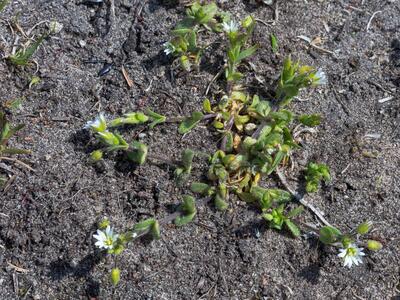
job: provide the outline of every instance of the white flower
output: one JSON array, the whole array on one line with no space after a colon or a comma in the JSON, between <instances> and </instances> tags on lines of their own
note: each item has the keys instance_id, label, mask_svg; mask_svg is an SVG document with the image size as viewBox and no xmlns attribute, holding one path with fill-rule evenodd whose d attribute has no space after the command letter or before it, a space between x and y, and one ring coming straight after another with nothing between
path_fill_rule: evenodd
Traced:
<instances>
[{"instance_id":1,"label":"white flower","mask_svg":"<svg viewBox=\"0 0 400 300\"><path fill-rule=\"evenodd\" d=\"M169 55L175 52L176 48L175 47L172 43L168 42L164 43L163 45L165 49L164 48L164 53L167 55Z\"/></svg>"},{"instance_id":2,"label":"white flower","mask_svg":"<svg viewBox=\"0 0 400 300\"><path fill-rule=\"evenodd\" d=\"M325 72L321 71L323 70L319 70L315 73L314 78L314 84L319 85L324 85L328 83L328 81Z\"/></svg>"},{"instance_id":3,"label":"white flower","mask_svg":"<svg viewBox=\"0 0 400 300\"><path fill-rule=\"evenodd\" d=\"M98 117L94 120L92 121L88 121L84 127L84 129L91 129L96 132L101 132L105 131L107 126L105 117L103 113L100 113Z\"/></svg>"},{"instance_id":4,"label":"white flower","mask_svg":"<svg viewBox=\"0 0 400 300\"><path fill-rule=\"evenodd\" d=\"M362 263L362 261L361 257L366 255L362 252L363 248L359 248L354 244L350 243L345 249L340 249L340 254L339 252L338 256L344 259L344 266L351 268L354 263L357 267L357 265L361 263Z\"/></svg>"},{"instance_id":5,"label":"white flower","mask_svg":"<svg viewBox=\"0 0 400 300\"><path fill-rule=\"evenodd\" d=\"M239 28L239 26L235 21L231 20L229 23L225 23L225 22L222 24L224 31L228 33L235 32L237 32Z\"/></svg>"},{"instance_id":6,"label":"white flower","mask_svg":"<svg viewBox=\"0 0 400 300\"><path fill-rule=\"evenodd\" d=\"M97 233L92 236L97 240L95 244L95 245L101 249L103 248L106 249L113 249L114 245L117 240L119 235L114 233L112 228L108 225L105 230L106 231L98 230L97 229Z\"/></svg>"}]
</instances>

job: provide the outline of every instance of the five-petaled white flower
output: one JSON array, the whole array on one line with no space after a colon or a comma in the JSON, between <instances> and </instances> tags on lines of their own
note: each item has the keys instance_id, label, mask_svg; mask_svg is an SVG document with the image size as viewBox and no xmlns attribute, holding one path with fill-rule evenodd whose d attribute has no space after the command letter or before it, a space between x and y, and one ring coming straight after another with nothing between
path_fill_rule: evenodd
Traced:
<instances>
[{"instance_id":1,"label":"five-petaled white flower","mask_svg":"<svg viewBox=\"0 0 400 300\"><path fill-rule=\"evenodd\" d=\"M106 130L107 126L105 117L103 113L100 113L98 117L94 120L92 121L88 121L84 127L84 129L91 129L96 132L102 132Z\"/></svg>"},{"instance_id":2,"label":"five-petaled white flower","mask_svg":"<svg viewBox=\"0 0 400 300\"><path fill-rule=\"evenodd\" d=\"M350 243L345 249L340 249L340 254L339 252L338 256L344 259L344 266L351 268L354 263L357 267L357 265L361 263L362 263L362 261L361 257L365 255L363 251L362 253L363 248L359 248L354 244Z\"/></svg>"},{"instance_id":3,"label":"five-petaled white flower","mask_svg":"<svg viewBox=\"0 0 400 300\"><path fill-rule=\"evenodd\" d=\"M237 32L239 28L239 26L235 21L231 20L229 23L225 23L225 22L222 24L224 31L228 33L235 32Z\"/></svg>"},{"instance_id":4,"label":"five-petaled white flower","mask_svg":"<svg viewBox=\"0 0 400 300\"><path fill-rule=\"evenodd\" d=\"M323 70L319 70L315 73L314 78L314 84L319 85L324 85L328 83L328 81L325 72L321 71Z\"/></svg>"},{"instance_id":5,"label":"five-petaled white flower","mask_svg":"<svg viewBox=\"0 0 400 300\"><path fill-rule=\"evenodd\" d=\"M169 55L175 52L176 48L175 47L172 43L168 42L164 43L163 45L165 49L164 48L164 53L167 55Z\"/></svg>"},{"instance_id":6,"label":"five-petaled white flower","mask_svg":"<svg viewBox=\"0 0 400 300\"><path fill-rule=\"evenodd\" d=\"M112 228L108 225L105 230L106 231L98 230L97 229L97 233L92 236L97 240L95 244L95 245L101 249L103 248L106 249L113 249L116 241L117 241L119 235L114 233Z\"/></svg>"}]
</instances>

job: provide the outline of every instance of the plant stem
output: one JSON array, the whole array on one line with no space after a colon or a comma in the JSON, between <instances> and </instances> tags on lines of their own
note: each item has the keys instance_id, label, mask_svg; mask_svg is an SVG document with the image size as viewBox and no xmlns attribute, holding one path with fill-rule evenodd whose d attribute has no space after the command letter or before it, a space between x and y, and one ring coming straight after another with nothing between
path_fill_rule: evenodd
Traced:
<instances>
[{"instance_id":1,"label":"plant stem","mask_svg":"<svg viewBox=\"0 0 400 300\"><path fill-rule=\"evenodd\" d=\"M174 167L178 167L180 166L180 162L179 161L173 160L166 158L153 154L147 154L147 157L148 159L160 161L169 165L176 166Z\"/></svg>"}]
</instances>

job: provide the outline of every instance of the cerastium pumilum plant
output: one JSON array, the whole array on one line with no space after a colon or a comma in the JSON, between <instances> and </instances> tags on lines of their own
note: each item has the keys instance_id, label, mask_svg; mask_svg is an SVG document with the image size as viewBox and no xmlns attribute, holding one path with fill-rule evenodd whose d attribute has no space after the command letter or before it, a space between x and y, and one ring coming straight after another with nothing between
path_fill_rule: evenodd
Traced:
<instances>
[{"instance_id":1,"label":"cerastium pumilum plant","mask_svg":"<svg viewBox=\"0 0 400 300\"><path fill-rule=\"evenodd\" d=\"M217 99L205 99L201 110L192 112L191 116L184 118L172 118L181 122L177 131L181 134L188 134L199 122L205 122L221 135L221 142L217 151L208 157L209 167L206 182L191 182L190 191L203 197L198 200L186 194L177 212L159 220L152 218L141 221L130 230L122 234L116 234L107 220L101 223L95 237L97 246L108 251L112 255L118 255L129 242L149 233L155 239L160 238L160 229L164 224L173 222L179 227L192 221L197 213L197 207L212 201L217 209L223 211L233 205L231 200L235 197L259 209L259 218L265 221L269 227L279 230L286 229L295 237L301 236L301 229L295 220L305 206L317 215L324 226L318 231L317 227L312 228L323 243L340 248L338 256L342 258L345 266L358 265L362 260L364 247L373 251L382 248L380 242L367 238L372 224L368 222L362 223L352 232L345 234L330 224L314 206L306 201L289 187L282 172L279 168L287 165L294 150L301 148L293 136L293 129L298 125L311 127L319 125L321 117L317 114L307 115L298 115L288 108L301 89L315 87L325 84L327 80L324 72L313 67L300 64L289 57L285 59L273 99L264 99L257 95L252 95L240 84L245 75L240 72L240 65L257 51L258 46L250 43L256 23L254 18L249 16L237 23L228 14L219 12L215 3L204 5L195 2L187 11L187 17L179 23L173 33L173 39L166 44L166 54L179 55L181 61L190 60L190 64L198 64L200 55L205 48L198 47L196 40L199 28L203 27L226 38L226 62L222 70L225 74L226 84L226 93ZM123 125L133 125L151 122L150 127L165 122L167 118L151 111L146 113L134 112L108 122L102 116L87 125L104 147L92 153L93 160L101 159L103 152L124 151L128 160L140 164L145 163L148 151L147 146L136 141L128 143L114 129ZM308 193L316 192L322 181L330 181L331 177L329 169L325 164L310 162L305 172L305 188ZM177 181L181 184L190 176L195 151L187 150L183 154L181 163L175 164ZM268 188L264 186L273 174L277 175L286 189ZM120 277L120 270L115 266L111 273L112 283L117 284ZM183 64L184 68L189 70L188 65ZM218 14L224 18L215 18Z\"/></svg>"}]
</instances>

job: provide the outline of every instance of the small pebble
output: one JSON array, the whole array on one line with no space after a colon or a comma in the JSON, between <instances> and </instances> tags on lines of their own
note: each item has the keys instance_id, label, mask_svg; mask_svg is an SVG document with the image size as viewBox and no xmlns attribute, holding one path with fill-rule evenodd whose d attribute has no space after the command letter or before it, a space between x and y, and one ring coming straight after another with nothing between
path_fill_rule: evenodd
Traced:
<instances>
[{"instance_id":1,"label":"small pebble","mask_svg":"<svg viewBox=\"0 0 400 300\"><path fill-rule=\"evenodd\" d=\"M79 44L83 49L86 45L86 41L82 40L81 41L80 39Z\"/></svg>"}]
</instances>

